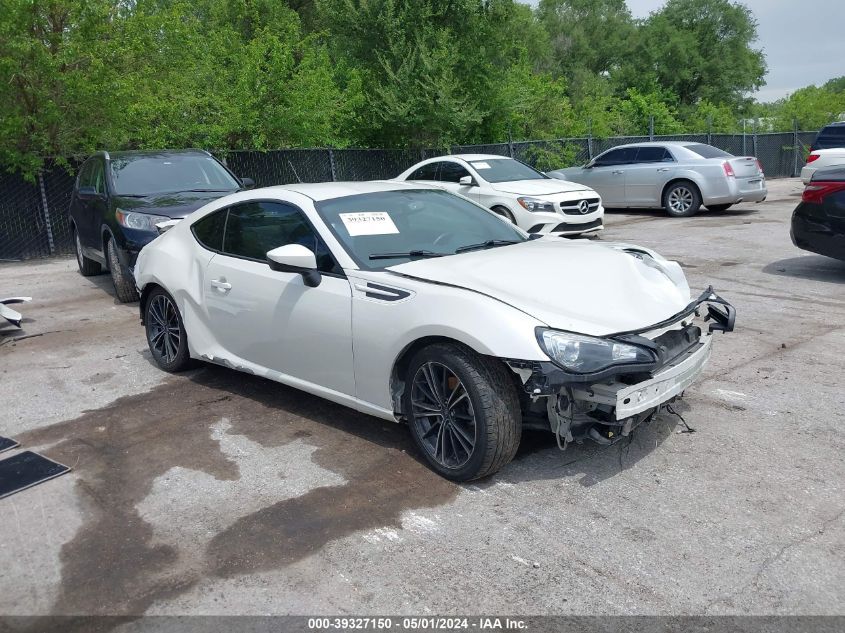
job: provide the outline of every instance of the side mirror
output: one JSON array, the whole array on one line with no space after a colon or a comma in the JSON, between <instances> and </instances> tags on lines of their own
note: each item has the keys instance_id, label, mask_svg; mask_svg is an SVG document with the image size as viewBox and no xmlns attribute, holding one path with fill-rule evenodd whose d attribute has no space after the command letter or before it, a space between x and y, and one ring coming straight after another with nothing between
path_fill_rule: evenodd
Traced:
<instances>
[{"instance_id":1,"label":"side mirror","mask_svg":"<svg viewBox=\"0 0 845 633\"><path fill-rule=\"evenodd\" d=\"M477 186L477 183L472 176L464 176L459 179L459 184L463 186Z\"/></svg>"},{"instance_id":2,"label":"side mirror","mask_svg":"<svg viewBox=\"0 0 845 633\"><path fill-rule=\"evenodd\" d=\"M242 188L247 190L255 187L255 183L253 179L246 177L240 179L241 184Z\"/></svg>"},{"instance_id":3,"label":"side mirror","mask_svg":"<svg viewBox=\"0 0 845 633\"><path fill-rule=\"evenodd\" d=\"M84 186L79 188L78 195L80 198L87 199L93 198L98 196L96 189L92 186Z\"/></svg>"},{"instance_id":4,"label":"side mirror","mask_svg":"<svg viewBox=\"0 0 845 633\"><path fill-rule=\"evenodd\" d=\"M274 271L298 273L302 275L305 285L309 287L317 287L321 283L322 277L317 268L316 256L311 250L299 244L288 244L269 251L266 255L269 267Z\"/></svg>"}]
</instances>

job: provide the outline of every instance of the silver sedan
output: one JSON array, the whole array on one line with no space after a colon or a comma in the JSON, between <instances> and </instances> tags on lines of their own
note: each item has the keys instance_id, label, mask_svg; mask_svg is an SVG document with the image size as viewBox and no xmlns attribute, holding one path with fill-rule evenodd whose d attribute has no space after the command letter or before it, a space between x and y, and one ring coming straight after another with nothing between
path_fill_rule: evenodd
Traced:
<instances>
[{"instance_id":1,"label":"silver sedan","mask_svg":"<svg viewBox=\"0 0 845 633\"><path fill-rule=\"evenodd\" d=\"M762 202L767 196L765 177L760 163L755 157L737 157L707 144L687 142L651 142L617 146L601 154L583 166L547 172L549 176L586 185L599 192L606 208L664 208L669 215L679 217L693 216L703 205L713 211L722 211L739 202Z\"/></svg>"}]
</instances>

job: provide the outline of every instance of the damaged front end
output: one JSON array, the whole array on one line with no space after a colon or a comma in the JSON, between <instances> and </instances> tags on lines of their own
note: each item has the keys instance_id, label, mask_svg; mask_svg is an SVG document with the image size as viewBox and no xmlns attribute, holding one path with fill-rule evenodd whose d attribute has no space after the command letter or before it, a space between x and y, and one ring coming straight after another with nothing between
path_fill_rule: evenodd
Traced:
<instances>
[{"instance_id":1,"label":"damaged front end","mask_svg":"<svg viewBox=\"0 0 845 633\"><path fill-rule=\"evenodd\" d=\"M710 356L713 332L733 332L736 312L731 304L716 294L711 287L677 314L661 322L636 331L623 332L601 337L590 337L538 327L538 342L550 357L551 361L524 361L509 359L505 361L520 378L524 387L522 398L524 427L551 429L563 450L569 443L590 439L601 444L610 444L623 437L681 395L699 376Z\"/></svg>"}]
</instances>

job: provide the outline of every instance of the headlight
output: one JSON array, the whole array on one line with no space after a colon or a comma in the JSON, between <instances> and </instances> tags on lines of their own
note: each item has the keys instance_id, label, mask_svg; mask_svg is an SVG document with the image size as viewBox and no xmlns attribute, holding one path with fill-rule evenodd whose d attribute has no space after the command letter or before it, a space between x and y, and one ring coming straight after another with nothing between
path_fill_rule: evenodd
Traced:
<instances>
[{"instance_id":1,"label":"headlight","mask_svg":"<svg viewBox=\"0 0 845 633\"><path fill-rule=\"evenodd\" d=\"M594 373L615 365L643 363L649 364L655 362L656 358L648 349L607 339L597 338L553 330L542 330L539 337L542 346L550 358L565 369L577 373Z\"/></svg>"},{"instance_id":2,"label":"headlight","mask_svg":"<svg viewBox=\"0 0 845 633\"><path fill-rule=\"evenodd\" d=\"M550 212L554 213L555 211L554 203L530 197L519 197L517 200L522 207L532 212Z\"/></svg>"},{"instance_id":3,"label":"headlight","mask_svg":"<svg viewBox=\"0 0 845 633\"><path fill-rule=\"evenodd\" d=\"M117 208L115 215L118 223L126 228L157 232L156 223L172 220L168 217L134 212L127 212Z\"/></svg>"}]
</instances>

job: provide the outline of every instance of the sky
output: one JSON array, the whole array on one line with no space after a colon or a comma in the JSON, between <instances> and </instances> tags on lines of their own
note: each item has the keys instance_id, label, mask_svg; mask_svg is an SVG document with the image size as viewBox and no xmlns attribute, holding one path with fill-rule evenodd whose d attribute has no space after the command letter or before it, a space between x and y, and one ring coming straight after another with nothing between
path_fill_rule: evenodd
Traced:
<instances>
[{"instance_id":1,"label":"sky","mask_svg":"<svg viewBox=\"0 0 845 633\"><path fill-rule=\"evenodd\" d=\"M812 84L820 85L832 78L845 75L845 0L740 0L752 10L758 22L758 40L754 46L763 50L766 56L768 71L765 79L766 85L754 95L758 100L764 102L776 100L799 88ZM643 18L665 4L665 0L625 0L635 18ZM528 4L537 5L539 0L526 0Z\"/></svg>"}]
</instances>

